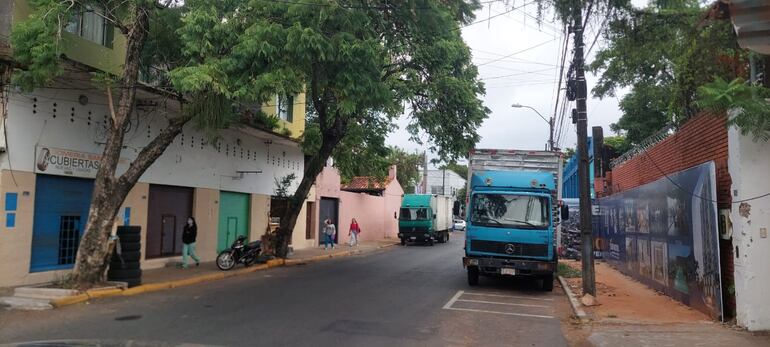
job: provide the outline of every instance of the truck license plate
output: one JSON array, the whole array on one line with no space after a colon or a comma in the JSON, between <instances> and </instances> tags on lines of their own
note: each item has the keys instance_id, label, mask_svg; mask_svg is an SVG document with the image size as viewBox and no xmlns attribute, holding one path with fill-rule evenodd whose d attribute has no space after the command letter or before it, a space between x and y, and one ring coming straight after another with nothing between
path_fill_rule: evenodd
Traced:
<instances>
[{"instance_id":1,"label":"truck license plate","mask_svg":"<svg viewBox=\"0 0 770 347\"><path fill-rule=\"evenodd\" d=\"M410 239L412 240L416 240L416 237L415 236L411 236Z\"/></svg>"},{"instance_id":2,"label":"truck license plate","mask_svg":"<svg viewBox=\"0 0 770 347\"><path fill-rule=\"evenodd\" d=\"M501 274L504 275L516 275L516 269L512 268L501 268Z\"/></svg>"}]
</instances>

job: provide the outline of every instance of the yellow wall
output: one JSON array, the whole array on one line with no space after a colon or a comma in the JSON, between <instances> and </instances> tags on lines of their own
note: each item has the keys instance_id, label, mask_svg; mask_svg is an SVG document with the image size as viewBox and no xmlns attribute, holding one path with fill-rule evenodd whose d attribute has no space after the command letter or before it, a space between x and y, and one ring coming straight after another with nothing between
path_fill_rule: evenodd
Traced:
<instances>
[{"instance_id":1,"label":"yellow wall","mask_svg":"<svg viewBox=\"0 0 770 347\"><path fill-rule=\"evenodd\" d=\"M289 122L282 120L279 121L279 127L274 131L280 134L282 133L283 129L288 129L291 133L290 137L297 139L304 133L305 127L305 101L306 93L300 93L294 97L293 112L293 121ZM269 102L262 106L262 111L269 116L276 116L276 111L277 97L275 97Z\"/></svg>"},{"instance_id":2,"label":"yellow wall","mask_svg":"<svg viewBox=\"0 0 770 347\"><path fill-rule=\"evenodd\" d=\"M63 54L73 60L100 70L120 75L121 68L125 60L126 40L119 30L114 29L114 37L113 48L109 48L82 38L67 32L62 32ZM27 18L31 12L29 5L27 0L15 0L13 24L14 25Z\"/></svg>"},{"instance_id":3,"label":"yellow wall","mask_svg":"<svg viewBox=\"0 0 770 347\"><path fill-rule=\"evenodd\" d=\"M35 174L27 172L14 172L13 178L9 170L1 170L0 175L0 205L3 209L3 213L0 213L0 259L0 287L22 284L36 283L49 281L54 278L53 272L29 273L31 255L32 233L35 187ZM18 202L16 214L16 226L12 228L6 228L5 197L7 192L18 193Z\"/></svg>"},{"instance_id":4,"label":"yellow wall","mask_svg":"<svg viewBox=\"0 0 770 347\"><path fill-rule=\"evenodd\" d=\"M193 212L198 228L198 232L196 240L196 252L202 261L212 261L216 259L217 253L218 224L219 216L219 191L214 189L196 188L194 195L194 201Z\"/></svg>"},{"instance_id":5,"label":"yellow wall","mask_svg":"<svg viewBox=\"0 0 770 347\"><path fill-rule=\"evenodd\" d=\"M250 204L250 231L249 240L254 241L261 240L261 237L266 233L268 225L269 219L270 203L271 197L266 195L252 194Z\"/></svg>"}]
</instances>

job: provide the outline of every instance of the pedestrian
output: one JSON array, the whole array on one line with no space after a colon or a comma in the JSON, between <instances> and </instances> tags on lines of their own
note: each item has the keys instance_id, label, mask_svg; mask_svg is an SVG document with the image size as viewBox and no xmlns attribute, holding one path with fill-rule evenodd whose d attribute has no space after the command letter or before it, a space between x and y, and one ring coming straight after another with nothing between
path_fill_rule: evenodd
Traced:
<instances>
[{"instance_id":1,"label":"pedestrian","mask_svg":"<svg viewBox=\"0 0 770 347\"><path fill-rule=\"evenodd\" d=\"M182 238L183 245L182 254L182 268L187 268L187 256L189 255L196 262L196 266L199 266L200 262L199 258L195 252L195 245L197 234L197 223L193 217L189 217L183 229Z\"/></svg>"},{"instance_id":2,"label":"pedestrian","mask_svg":"<svg viewBox=\"0 0 770 347\"><path fill-rule=\"evenodd\" d=\"M336 233L336 228L335 226L329 218L328 217L325 221L325 223L324 230L323 230L325 242L324 243L324 249L326 250L327 249L330 244L333 250L334 248L334 237Z\"/></svg>"},{"instance_id":3,"label":"pedestrian","mask_svg":"<svg viewBox=\"0 0 770 347\"><path fill-rule=\"evenodd\" d=\"M350 239L349 246L351 247L355 245L356 247L358 244L358 234L361 232L360 227L357 222L355 218L352 218L351 225L350 223L349 235Z\"/></svg>"}]
</instances>

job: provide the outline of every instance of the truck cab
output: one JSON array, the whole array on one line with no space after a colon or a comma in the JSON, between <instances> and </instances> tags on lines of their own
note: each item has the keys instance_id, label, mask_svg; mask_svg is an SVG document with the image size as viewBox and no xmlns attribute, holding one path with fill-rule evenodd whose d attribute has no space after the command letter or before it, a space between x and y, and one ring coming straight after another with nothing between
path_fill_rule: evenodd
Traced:
<instances>
[{"instance_id":1,"label":"truck cab","mask_svg":"<svg viewBox=\"0 0 770 347\"><path fill-rule=\"evenodd\" d=\"M451 205L446 197L427 194L407 194L403 197L399 215L399 231L398 235L403 246L408 242L422 242L432 246L436 242L442 243L447 242L449 237L448 232L451 227Z\"/></svg>"},{"instance_id":2,"label":"truck cab","mask_svg":"<svg viewBox=\"0 0 770 347\"><path fill-rule=\"evenodd\" d=\"M543 289L550 291L553 287L553 277L556 270L557 258L555 246L554 194L556 188L553 174L548 172L512 171L479 171L472 174L468 199L466 235L464 265L468 272L468 281L470 285L478 284L479 276L500 276L507 275L532 277L543 281Z\"/></svg>"}]
</instances>

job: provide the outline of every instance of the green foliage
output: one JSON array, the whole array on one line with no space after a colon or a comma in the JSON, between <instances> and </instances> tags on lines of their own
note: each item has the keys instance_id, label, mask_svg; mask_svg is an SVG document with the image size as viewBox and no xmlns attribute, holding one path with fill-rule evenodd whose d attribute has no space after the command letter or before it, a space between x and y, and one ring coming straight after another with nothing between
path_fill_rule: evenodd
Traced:
<instances>
[{"instance_id":1,"label":"green foliage","mask_svg":"<svg viewBox=\"0 0 770 347\"><path fill-rule=\"evenodd\" d=\"M564 151L564 158L563 160L565 164L574 156L576 152L575 148L569 147L567 147Z\"/></svg>"},{"instance_id":2,"label":"green foliage","mask_svg":"<svg viewBox=\"0 0 770 347\"><path fill-rule=\"evenodd\" d=\"M697 113L695 99L697 88L706 83L715 75L730 79L735 78L745 63L745 53L736 46L729 21L713 22L706 26L700 26L703 16L703 10L697 0L653 1L645 10L618 10L610 19L603 38L609 45L597 53L588 70L602 74L592 94L600 98L612 96L621 88L631 87L631 91L619 102L623 114L618 122L612 125L613 131L625 131L628 141L634 145L651 135L670 122L681 123Z\"/></svg>"},{"instance_id":3,"label":"green foliage","mask_svg":"<svg viewBox=\"0 0 770 347\"><path fill-rule=\"evenodd\" d=\"M285 198L289 196L288 191L292 184L296 178L296 175L293 173L287 175L280 178L274 178L275 184L275 196L281 198Z\"/></svg>"},{"instance_id":4,"label":"green foliage","mask_svg":"<svg viewBox=\"0 0 770 347\"><path fill-rule=\"evenodd\" d=\"M397 179L405 192L409 193L414 192L415 187L421 177L420 168L423 164L423 155L416 153L409 153L397 147L391 147L388 159L389 165L397 165Z\"/></svg>"},{"instance_id":5,"label":"green foliage","mask_svg":"<svg viewBox=\"0 0 770 347\"><path fill-rule=\"evenodd\" d=\"M26 91L30 91L36 87L50 84L56 77L62 74L63 70L59 64L61 51L60 42L61 27L59 23L67 23L69 19L69 11L73 3L56 0L30 0L29 4L32 10L29 18L14 25L11 35L11 41L14 59L23 69L17 69L13 75L13 83Z\"/></svg>"},{"instance_id":6,"label":"green foliage","mask_svg":"<svg viewBox=\"0 0 770 347\"><path fill-rule=\"evenodd\" d=\"M581 271L574 268L566 264L562 263L558 263L558 267L557 274L562 277L567 278L578 278L582 277L582 275Z\"/></svg>"},{"instance_id":7,"label":"green foliage","mask_svg":"<svg viewBox=\"0 0 770 347\"><path fill-rule=\"evenodd\" d=\"M630 150L632 146L631 145L625 136L613 136L609 137L604 137L604 144L609 147L613 148L617 154L622 154Z\"/></svg>"},{"instance_id":8,"label":"green foliage","mask_svg":"<svg viewBox=\"0 0 770 347\"><path fill-rule=\"evenodd\" d=\"M770 89L759 86L753 86L747 83L740 77L728 82L718 76L713 81L698 88L698 105L707 110L720 114L734 109L727 124L737 126L743 135L752 134L755 141L768 141L770 137L770 105L767 100L770 95Z\"/></svg>"},{"instance_id":9,"label":"green foliage","mask_svg":"<svg viewBox=\"0 0 770 347\"><path fill-rule=\"evenodd\" d=\"M459 164L455 162L451 162L442 167L442 169L447 169L452 171L458 174L462 178L467 180L468 178L468 169L467 165Z\"/></svg>"}]
</instances>

